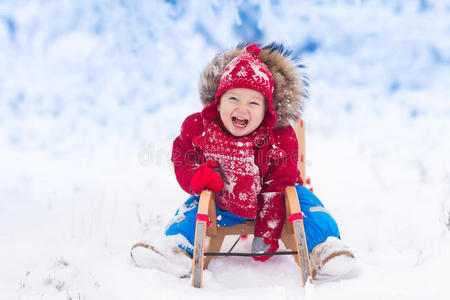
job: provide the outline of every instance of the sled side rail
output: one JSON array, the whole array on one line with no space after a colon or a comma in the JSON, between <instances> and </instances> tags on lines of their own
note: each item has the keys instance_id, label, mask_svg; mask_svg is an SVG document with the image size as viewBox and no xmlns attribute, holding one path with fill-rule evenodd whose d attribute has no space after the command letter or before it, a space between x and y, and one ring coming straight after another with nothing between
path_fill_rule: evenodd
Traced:
<instances>
[{"instance_id":1,"label":"sled side rail","mask_svg":"<svg viewBox=\"0 0 450 300\"><path fill-rule=\"evenodd\" d=\"M192 284L194 287L201 288L202 286L202 275L204 267L204 254L206 234L207 230L210 225L210 218L208 214L210 211L215 213L215 205L213 209L208 209L212 206L211 203L215 204L214 196L214 192L207 190L203 190L200 196L197 215L196 222L196 228L194 242L193 264L192 269ZM212 220L216 221L215 218ZM216 227L216 224L213 225Z\"/></svg>"},{"instance_id":2,"label":"sled side rail","mask_svg":"<svg viewBox=\"0 0 450 300\"><path fill-rule=\"evenodd\" d=\"M297 192L295 187L291 186L286 188L285 192L286 202L286 225L293 230L295 241L295 246L297 254L296 260L299 264L301 270L302 284L304 287L309 280L312 284L312 274L307 243L303 221L303 215L300 208L298 196Z\"/></svg>"}]
</instances>

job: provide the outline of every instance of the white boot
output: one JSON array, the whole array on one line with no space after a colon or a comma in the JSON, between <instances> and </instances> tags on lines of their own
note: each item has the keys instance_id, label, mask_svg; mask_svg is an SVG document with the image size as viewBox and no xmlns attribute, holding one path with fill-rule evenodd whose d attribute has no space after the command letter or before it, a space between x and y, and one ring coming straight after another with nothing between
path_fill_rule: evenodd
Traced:
<instances>
[{"instance_id":1,"label":"white boot","mask_svg":"<svg viewBox=\"0 0 450 300\"><path fill-rule=\"evenodd\" d=\"M180 277L184 277L189 275L192 267L192 260L188 252L170 243L166 243L162 245L157 245L149 241L142 241L133 245L130 252L131 258L135 265L142 268L154 269Z\"/></svg>"},{"instance_id":2,"label":"white boot","mask_svg":"<svg viewBox=\"0 0 450 300\"><path fill-rule=\"evenodd\" d=\"M325 242L316 245L312 250L310 254L310 260L313 276L313 278L323 276L342 276L347 274L354 270L356 265L356 261L355 256L347 245L346 245L339 239L335 237L328 237Z\"/></svg>"}]
</instances>

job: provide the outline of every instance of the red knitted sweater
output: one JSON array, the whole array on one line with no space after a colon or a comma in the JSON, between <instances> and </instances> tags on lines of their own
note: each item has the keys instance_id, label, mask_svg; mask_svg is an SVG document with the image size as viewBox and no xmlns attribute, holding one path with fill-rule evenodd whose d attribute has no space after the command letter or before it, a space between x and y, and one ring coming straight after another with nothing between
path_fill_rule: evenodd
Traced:
<instances>
[{"instance_id":1,"label":"red knitted sweater","mask_svg":"<svg viewBox=\"0 0 450 300\"><path fill-rule=\"evenodd\" d=\"M181 128L181 134L174 140L172 158L177 179L181 187L190 194L194 194L189 185L192 174L205 160L214 160L220 163L219 172L224 180L225 185L223 190L216 194L216 200L219 207L245 218L255 219L255 236L279 240L285 219L284 189L301 181L297 167L298 155L298 145L295 133L291 126L276 128L262 125L251 134L244 137L234 137L227 132L217 118L207 120L203 116L208 114L195 113L186 118Z\"/></svg>"}]
</instances>

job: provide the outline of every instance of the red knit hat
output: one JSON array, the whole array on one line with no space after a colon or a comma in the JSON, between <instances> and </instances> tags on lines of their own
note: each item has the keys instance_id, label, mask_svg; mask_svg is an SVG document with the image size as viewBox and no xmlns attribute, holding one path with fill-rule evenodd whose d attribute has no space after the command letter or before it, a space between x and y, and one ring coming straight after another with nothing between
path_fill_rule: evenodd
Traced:
<instances>
[{"instance_id":1,"label":"red knit hat","mask_svg":"<svg viewBox=\"0 0 450 300\"><path fill-rule=\"evenodd\" d=\"M247 88L259 92L265 96L269 103L272 103L272 99L274 90L274 83L272 75L268 67L257 57L262 50L255 44L251 44L245 48L243 52L229 63L224 70L220 78L215 97L216 101L222 94L231 89L236 88Z\"/></svg>"},{"instance_id":2,"label":"red knit hat","mask_svg":"<svg viewBox=\"0 0 450 300\"><path fill-rule=\"evenodd\" d=\"M277 115L272 101L274 89L274 83L272 75L269 69L258 57L261 51L255 43L246 47L239 56L235 58L226 66L221 75L215 95L215 101L205 106L202 112L202 117L206 120L212 120L219 117L217 109L219 102L220 96L227 91L234 88L247 88L259 92L265 96L267 100L268 113L266 113L264 120L264 125L273 128L277 122Z\"/></svg>"}]
</instances>

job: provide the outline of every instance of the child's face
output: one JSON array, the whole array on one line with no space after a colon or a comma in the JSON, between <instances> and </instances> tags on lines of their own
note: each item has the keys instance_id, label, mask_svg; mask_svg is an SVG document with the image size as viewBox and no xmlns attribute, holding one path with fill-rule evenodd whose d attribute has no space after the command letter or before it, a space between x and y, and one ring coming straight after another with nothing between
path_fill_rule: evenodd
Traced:
<instances>
[{"instance_id":1,"label":"child's face","mask_svg":"<svg viewBox=\"0 0 450 300\"><path fill-rule=\"evenodd\" d=\"M221 119L226 129L234 136L239 137L247 135L253 132L262 122L264 118L266 110L265 97L260 93L256 91L244 88L237 88L229 90L222 95L221 95L219 104L217 108Z\"/></svg>"}]
</instances>

